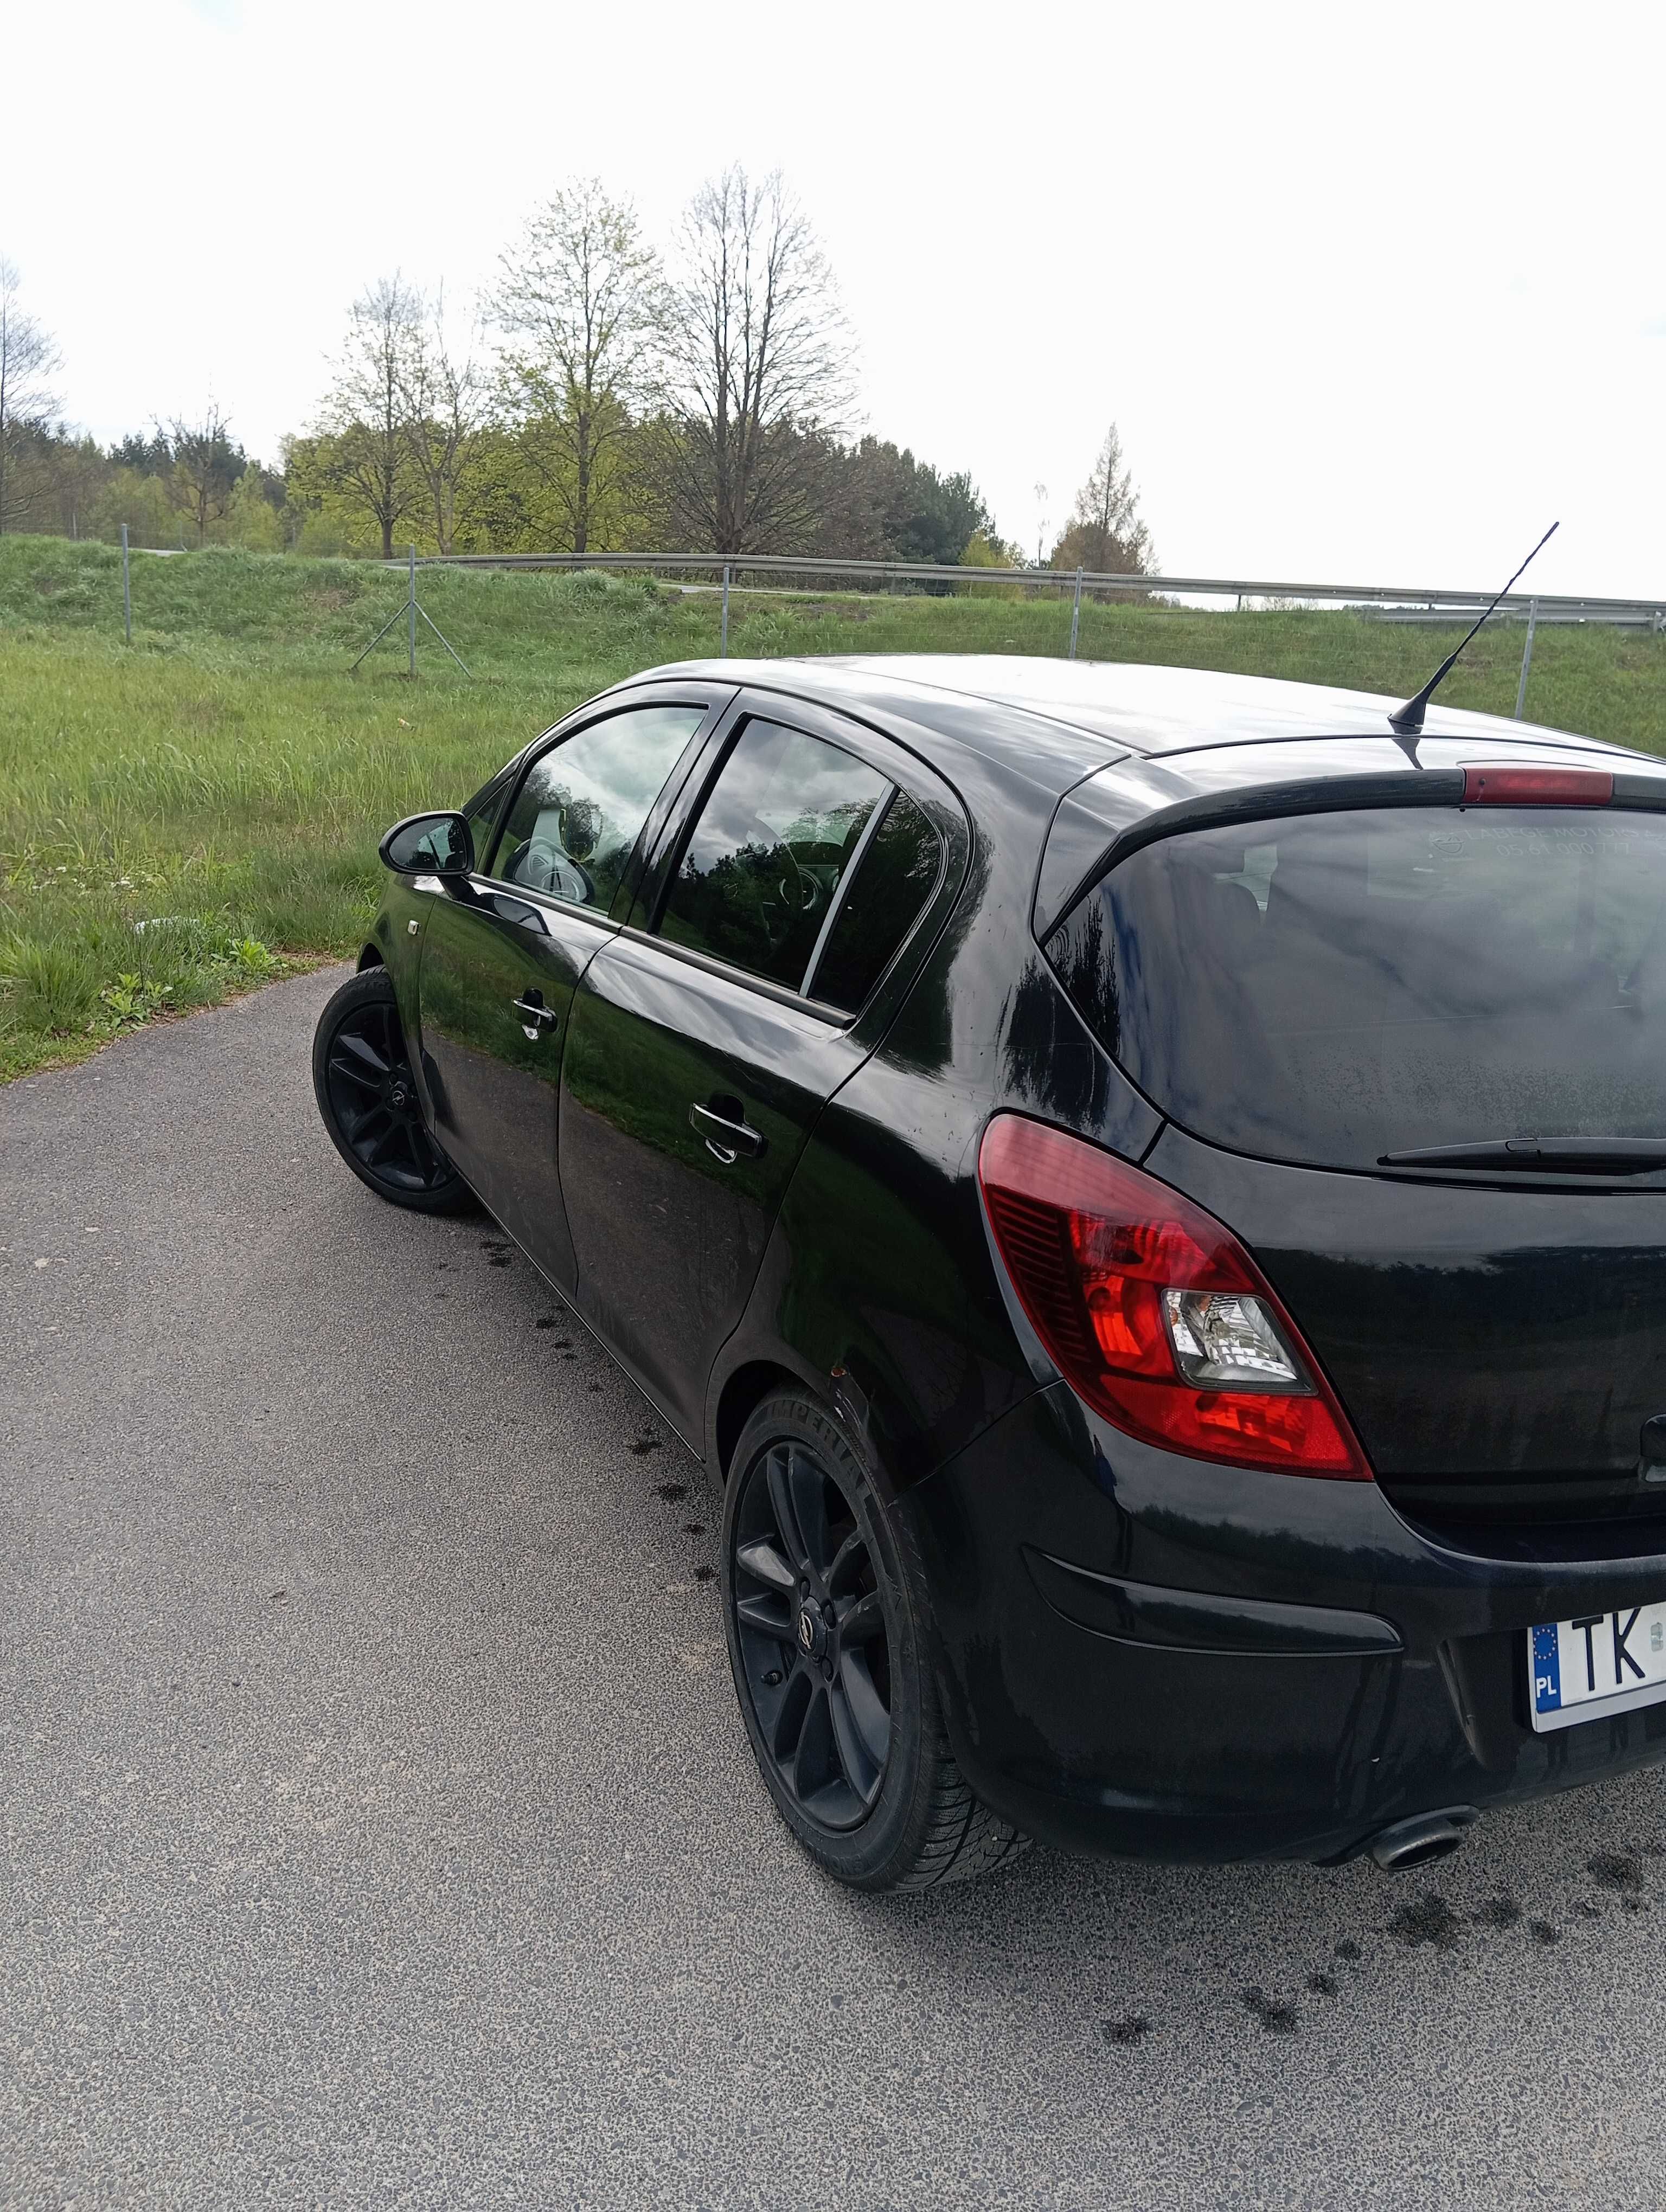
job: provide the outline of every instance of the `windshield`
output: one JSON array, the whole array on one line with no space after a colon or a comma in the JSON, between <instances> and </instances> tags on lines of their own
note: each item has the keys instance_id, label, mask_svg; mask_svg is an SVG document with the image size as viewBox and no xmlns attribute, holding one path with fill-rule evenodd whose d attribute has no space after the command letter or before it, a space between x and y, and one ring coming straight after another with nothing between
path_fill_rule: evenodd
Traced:
<instances>
[{"instance_id":1,"label":"windshield","mask_svg":"<svg viewBox=\"0 0 1666 2212\"><path fill-rule=\"evenodd\" d=\"M1157 1105L1195 1133L1238 1151L1311 1164L1371 1167L1389 1152L1517 1136L1666 1137L1666 817L1583 810L1441 807L1336 812L1179 835L1137 851L1088 893L1049 942L1048 954L1096 1034Z\"/></svg>"}]
</instances>

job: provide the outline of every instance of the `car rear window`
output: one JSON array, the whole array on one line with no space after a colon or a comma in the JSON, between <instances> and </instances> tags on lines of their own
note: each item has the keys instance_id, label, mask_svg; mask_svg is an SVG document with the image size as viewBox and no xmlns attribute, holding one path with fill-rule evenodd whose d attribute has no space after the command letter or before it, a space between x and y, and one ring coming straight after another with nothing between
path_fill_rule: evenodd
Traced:
<instances>
[{"instance_id":1,"label":"car rear window","mask_svg":"<svg viewBox=\"0 0 1666 2212\"><path fill-rule=\"evenodd\" d=\"M1666 818L1645 814L1493 807L1386 809L1298 817L1176 836L1137 850L1085 896L1048 942L1048 955L1080 1012L1122 1067L1165 1114L1204 1139L1260 1156L1357 1169L1412 1148L1524 1136L1666 1137Z\"/></svg>"}]
</instances>

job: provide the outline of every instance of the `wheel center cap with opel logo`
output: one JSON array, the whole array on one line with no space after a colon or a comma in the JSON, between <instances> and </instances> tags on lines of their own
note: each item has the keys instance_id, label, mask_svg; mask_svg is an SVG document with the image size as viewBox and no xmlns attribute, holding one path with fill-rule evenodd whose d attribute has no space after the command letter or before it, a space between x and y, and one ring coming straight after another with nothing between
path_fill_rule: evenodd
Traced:
<instances>
[{"instance_id":1,"label":"wheel center cap with opel logo","mask_svg":"<svg viewBox=\"0 0 1666 2212\"><path fill-rule=\"evenodd\" d=\"M815 1658L825 1650L826 1634L824 1625L812 1602L807 1602L800 1608L796 1632L796 1639L802 1653L807 1657Z\"/></svg>"}]
</instances>

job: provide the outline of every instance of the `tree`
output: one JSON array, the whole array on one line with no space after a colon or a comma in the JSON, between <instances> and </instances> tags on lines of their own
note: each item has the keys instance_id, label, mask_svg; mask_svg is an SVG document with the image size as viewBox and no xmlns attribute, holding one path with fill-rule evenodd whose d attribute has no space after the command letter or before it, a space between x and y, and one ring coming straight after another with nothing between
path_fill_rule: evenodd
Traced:
<instances>
[{"instance_id":1,"label":"tree","mask_svg":"<svg viewBox=\"0 0 1666 2212\"><path fill-rule=\"evenodd\" d=\"M980 529L974 532L959 556L959 564L969 569L1015 570L1018 565L1012 549L998 537ZM1021 594L1017 585L957 585L952 587L958 592L974 592L1006 599L1018 599Z\"/></svg>"},{"instance_id":2,"label":"tree","mask_svg":"<svg viewBox=\"0 0 1666 2212\"><path fill-rule=\"evenodd\" d=\"M486 411L486 386L476 354L476 331L471 328L465 349L459 352L447 329L442 285L431 303L425 306L414 338L405 352L400 390L405 446L412 465L426 489L433 512L436 549L442 556L453 553L459 507Z\"/></svg>"},{"instance_id":3,"label":"tree","mask_svg":"<svg viewBox=\"0 0 1666 2212\"><path fill-rule=\"evenodd\" d=\"M1071 522L1054 549L1050 566L1114 574L1141 574L1152 573L1155 556L1148 530L1138 513L1138 501L1122 453L1118 431L1114 422L1109 428L1089 478L1078 493Z\"/></svg>"},{"instance_id":4,"label":"tree","mask_svg":"<svg viewBox=\"0 0 1666 2212\"><path fill-rule=\"evenodd\" d=\"M6 441L5 496L10 527L44 533L84 534L106 465L102 453L92 440L75 437L49 419L13 418Z\"/></svg>"},{"instance_id":5,"label":"tree","mask_svg":"<svg viewBox=\"0 0 1666 2212\"><path fill-rule=\"evenodd\" d=\"M575 180L529 218L518 245L501 257L502 276L493 305L495 319L516 343L502 364L502 392L506 410L522 430L525 453L557 498L576 554L587 552L598 513L605 513L628 467L635 416L645 392L664 294L658 255L642 240L632 203L610 198L599 179Z\"/></svg>"},{"instance_id":6,"label":"tree","mask_svg":"<svg viewBox=\"0 0 1666 2212\"><path fill-rule=\"evenodd\" d=\"M966 471L947 474L889 441L866 435L853 444L837 447L830 459L829 481L814 526L801 550L830 556L952 564L963 561L968 544L979 536L1000 548L988 506Z\"/></svg>"},{"instance_id":7,"label":"tree","mask_svg":"<svg viewBox=\"0 0 1666 2212\"><path fill-rule=\"evenodd\" d=\"M19 273L12 263L0 256L0 531L18 528L41 493L39 471L30 465L50 437L58 404L50 380L62 362L52 337L21 305Z\"/></svg>"},{"instance_id":8,"label":"tree","mask_svg":"<svg viewBox=\"0 0 1666 2212\"><path fill-rule=\"evenodd\" d=\"M932 464L917 461L910 451L864 439L854 451L859 459L871 452L881 463L890 460L888 495L883 512L885 557L949 564L959 562L970 540L980 532L993 538L994 524L985 502L966 471L945 476Z\"/></svg>"},{"instance_id":9,"label":"tree","mask_svg":"<svg viewBox=\"0 0 1666 2212\"><path fill-rule=\"evenodd\" d=\"M167 496L164 478L158 473L119 464L110 470L101 490L92 503L91 525L93 534L109 539L118 538L124 523L129 527L131 542L136 545L158 547L173 544L177 537L177 520Z\"/></svg>"},{"instance_id":10,"label":"tree","mask_svg":"<svg viewBox=\"0 0 1666 2212\"><path fill-rule=\"evenodd\" d=\"M223 542L252 551L277 553L283 549L286 486L283 477L251 460L238 478L231 494L222 528L218 534Z\"/></svg>"},{"instance_id":11,"label":"tree","mask_svg":"<svg viewBox=\"0 0 1666 2212\"><path fill-rule=\"evenodd\" d=\"M406 393L410 391L423 341L423 300L396 272L367 289L350 310L349 332L323 411L321 448L331 486L347 506L367 515L380 530L383 559L392 559L394 527L423 495L426 488L410 463Z\"/></svg>"},{"instance_id":12,"label":"tree","mask_svg":"<svg viewBox=\"0 0 1666 2212\"><path fill-rule=\"evenodd\" d=\"M158 425L157 442L166 438L173 465L165 480L172 505L189 520L200 546L207 542L210 525L223 519L230 507L234 489L248 466L246 456L229 435L229 425L212 400L202 421L192 423L176 416L164 429Z\"/></svg>"},{"instance_id":13,"label":"tree","mask_svg":"<svg viewBox=\"0 0 1666 2212\"><path fill-rule=\"evenodd\" d=\"M149 437L143 432L129 434L110 448L109 459L115 467L127 469L139 475L163 477L172 472L173 453L167 437L159 424Z\"/></svg>"},{"instance_id":14,"label":"tree","mask_svg":"<svg viewBox=\"0 0 1666 2212\"><path fill-rule=\"evenodd\" d=\"M654 451L674 526L717 550L745 553L806 538L814 525L849 386L846 329L830 270L809 222L777 170L755 185L738 164L697 192L681 226L679 273L667 296L662 339L662 421Z\"/></svg>"}]
</instances>

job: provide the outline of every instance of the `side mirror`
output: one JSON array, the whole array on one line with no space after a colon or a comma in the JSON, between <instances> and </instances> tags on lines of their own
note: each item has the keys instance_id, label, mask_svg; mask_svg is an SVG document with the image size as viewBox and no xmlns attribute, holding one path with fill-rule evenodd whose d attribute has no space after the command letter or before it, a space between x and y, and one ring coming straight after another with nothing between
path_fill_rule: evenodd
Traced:
<instances>
[{"instance_id":1,"label":"side mirror","mask_svg":"<svg viewBox=\"0 0 1666 2212\"><path fill-rule=\"evenodd\" d=\"M392 826L379 845L380 859L391 871L402 875L429 873L446 878L465 878L472 872L475 860L471 829L464 816L453 812L435 812L414 815Z\"/></svg>"}]
</instances>

